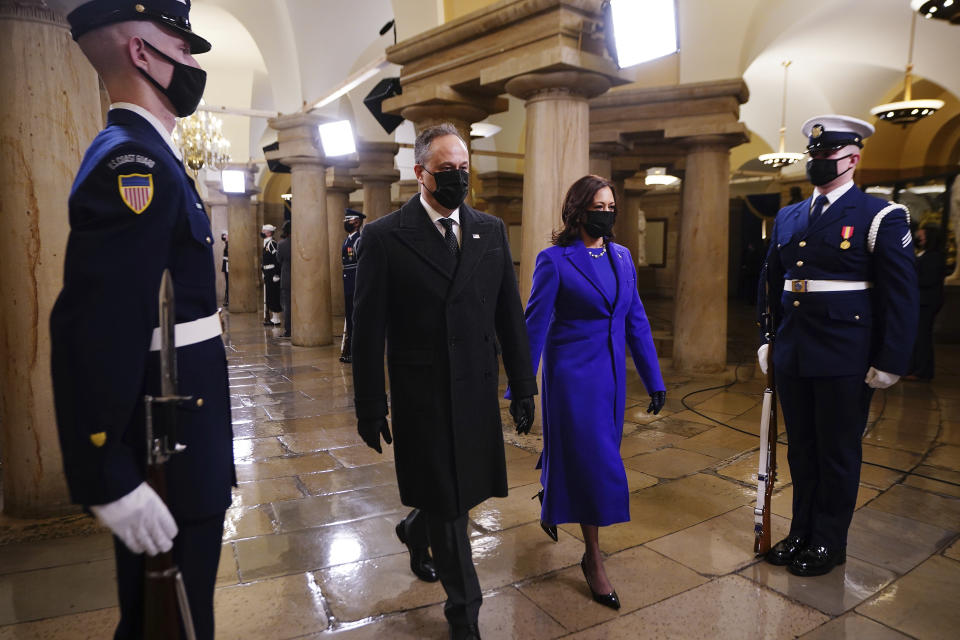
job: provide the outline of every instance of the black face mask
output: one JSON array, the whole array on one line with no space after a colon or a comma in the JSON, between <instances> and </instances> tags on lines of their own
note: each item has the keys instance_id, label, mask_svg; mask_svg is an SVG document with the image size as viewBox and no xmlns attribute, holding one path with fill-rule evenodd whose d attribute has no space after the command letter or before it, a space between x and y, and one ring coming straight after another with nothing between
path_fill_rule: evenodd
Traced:
<instances>
[{"instance_id":1,"label":"black face mask","mask_svg":"<svg viewBox=\"0 0 960 640\"><path fill-rule=\"evenodd\" d=\"M356 229L355 222L347 221L346 220L343 224L344 228L347 233L351 233Z\"/></svg>"},{"instance_id":2,"label":"black face mask","mask_svg":"<svg viewBox=\"0 0 960 640\"><path fill-rule=\"evenodd\" d=\"M181 118L186 117L195 112L204 92L206 77L206 72L199 68L179 62L161 51L144 39L145 44L159 56L173 65L173 73L168 87L164 87L141 68L137 68L161 93L167 97L174 109L176 116Z\"/></svg>"},{"instance_id":3,"label":"black face mask","mask_svg":"<svg viewBox=\"0 0 960 640\"><path fill-rule=\"evenodd\" d=\"M584 230L590 237L595 238L607 237L611 236L616 216L616 212L610 211L587 210L582 226Z\"/></svg>"},{"instance_id":4,"label":"black face mask","mask_svg":"<svg viewBox=\"0 0 960 640\"><path fill-rule=\"evenodd\" d=\"M469 172L465 169L453 169L432 173L424 167L424 170L435 178L437 189L430 192L440 205L448 209L457 209L463 202L467 194L469 185Z\"/></svg>"},{"instance_id":5,"label":"black face mask","mask_svg":"<svg viewBox=\"0 0 960 640\"><path fill-rule=\"evenodd\" d=\"M837 168L838 161L849 157L854 154L849 154L840 158L833 159L819 158L811 158L807 163L806 170L809 181L815 186L821 186L830 183L844 173L854 168L849 166L844 172L838 173Z\"/></svg>"}]
</instances>

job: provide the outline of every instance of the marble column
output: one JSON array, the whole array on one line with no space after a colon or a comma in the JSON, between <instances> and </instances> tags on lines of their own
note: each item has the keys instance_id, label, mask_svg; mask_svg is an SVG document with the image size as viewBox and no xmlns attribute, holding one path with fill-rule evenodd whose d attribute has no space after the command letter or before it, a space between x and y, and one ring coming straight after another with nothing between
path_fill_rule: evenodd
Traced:
<instances>
[{"instance_id":1,"label":"marble column","mask_svg":"<svg viewBox=\"0 0 960 640\"><path fill-rule=\"evenodd\" d=\"M84 151L102 125L98 77L70 36L64 19L39 0L0 0L0 59L6 92L0 104L0 227L0 346L0 448L4 513L17 517L43 517L72 511L64 478L53 405L50 371L49 314L62 285L64 251L68 235L67 202L71 185Z\"/></svg>"},{"instance_id":2,"label":"marble column","mask_svg":"<svg viewBox=\"0 0 960 640\"><path fill-rule=\"evenodd\" d=\"M256 207L250 199L260 190L254 187L255 168L245 168L247 174L245 178L246 191L244 193L226 194L230 267L230 302L229 309L231 313L258 312L262 291L260 268L262 245Z\"/></svg>"},{"instance_id":3,"label":"marble column","mask_svg":"<svg viewBox=\"0 0 960 640\"><path fill-rule=\"evenodd\" d=\"M337 165L328 169L326 179L326 194L330 274L331 312L332 316L344 316L345 308L342 275L341 247L346 234L343 228L343 217L345 209L349 207L349 197L352 192L358 189L360 185L351 176L349 167Z\"/></svg>"},{"instance_id":4,"label":"marble column","mask_svg":"<svg viewBox=\"0 0 960 640\"><path fill-rule=\"evenodd\" d=\"M560 227L560 216L563 197L572 183L589 172L589 98L604 92L610 87L610 80L603 75L577 71L553 72L527 74L511 78L505 86L507 92L526 101L526 124L520 292L524 303L529 295L536 255L549 244L552 232Z\"/></svg>"},{"instance_id":5,"label":"marble column","mask_svg":"<svg viewBox=\"0 0 960 640\"><path fill-rule=\"evenodd\" d=\"M631 185L629 181L623 181L623 187L618 195L623 200L617 218L617 242L627 248L633 257L635 266L645 263L643 248L640 244L640 233L641 229L639 199L646 190L637 188ZM645 229L645 219L643 223Z\"/></svg>"},{"instance_id":6,"label":"marble column","mask_svg":"<svg viewBox=\"0 0 960 640\"><path fill-rule=\"evenodd\" d=\"M461 137L465 142L470 151L470 132L472 124L484 120L491 112L479 106L466 103L446 103L420 104L406 107L401 111L402 116L413 123L417 134L426 128L444 123L452 124L458 131Z\"/></svg>"},{"instance_id":7,"label":"marble column","mask_svg":"<svg viewBox=\"0 0 960 640\"><path fill-rule=\"evenodd\" d=\"M332 344L330 245L327 215L326 174L329 162L322 152L317 127L329 119L310 113L298 113L270 120L269 125L278 131L279 160L291 167L291 188L293 195L291 215L292 265L291 299L292 313L292 344L299 346L318 346Z\"/></svg>"},{"instance_id":8,"label":"marble column","mask_svg":"<svg viewBox=\"0 0 960 640\"><path fill-rule=\"evenodd\" d=\"M727 285L729 206L729 143L719 136L693 139L688 147L682 197L674 319L673 366L678 372L718 372L726 368L727 330Z\"/></svg>"},{"instance_id":9,"label":"marble column","mask_svg":"<svg viewBox=\"0 0 960 640\"><path fill-rule=\"evenodd\" d=\"M225 298L227 280L222 270L222 263L224 244L221 238L222 232L226 230L229 236L228 198L221 190L221 182L213 180L207 180L206 185L208 195L204 202L210 221L215 240L213 249L214 257L214 266L216 274L216 286L218 303L222 304Z\"/></svg>"},{"instance_id":10,"label":"marble column","mask_svg":"<svg viewBox=\"0 0 960 640\"><path fill-rule=\"evenodd\" d=\"M376 142L359 140L357 146L359 165L350 173L363 187L363 212L366 216L365 222L370 222L387 214L392 211L391 185L399 179L400 173L395 167L395 157L400 145L390 142Z\"/></svg>"}]
</instances>

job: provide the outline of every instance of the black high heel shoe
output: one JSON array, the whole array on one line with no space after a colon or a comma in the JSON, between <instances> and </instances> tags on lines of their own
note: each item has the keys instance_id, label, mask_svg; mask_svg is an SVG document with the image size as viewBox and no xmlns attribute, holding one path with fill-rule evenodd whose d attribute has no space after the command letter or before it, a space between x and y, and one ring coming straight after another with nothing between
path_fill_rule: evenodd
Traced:
<instances>
[{"instance_id":1,"label":"black high heel shoe","mask_svg":"<svg viewBox=\"0 0 960 640\"><path fill-rule=\"evenodd\" d=\"M549 525L540 520L540 525L543 530L554 542L558 542L558 534L556 525ZM530 499L538 498L542 507L544 491L542 488L536 495Z\"/></svg>"},{"instance_id":2,"label":"black high heel shoe","mask_svg":"<svg viewBox=\"0 0 960 640\"><path fill-rule=\"evenodd\" d=\"M615 590L607 594L600 594L593 590L588 577L585 562L585 553L581 560L580 566L594 601L602 605L615 610L619 610L621 606L618 596Z\"/></svg>"}]
</instances>

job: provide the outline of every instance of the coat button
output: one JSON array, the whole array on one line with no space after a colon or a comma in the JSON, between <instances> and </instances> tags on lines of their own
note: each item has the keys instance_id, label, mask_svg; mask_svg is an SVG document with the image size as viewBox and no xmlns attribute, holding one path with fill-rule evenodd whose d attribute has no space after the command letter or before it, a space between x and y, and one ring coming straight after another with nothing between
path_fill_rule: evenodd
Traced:
<instances>
[{"instance_id":1,"label":"coat button","mask_svg":"<svg viewBox=\"0 0 960 640\"><path fill-rule=\"evenodd\" d=\"M860 315L856 315L854 316L855 320L859 320L860 319Z\"/></svg>"},{"instance_id":2,"label":"coat button","mask_svg":"<svg viewBox=\"0 0 960 640\"><path fill-rule=\"evenodd\" d=\"M204 401L203 398L197 398L195 403L197 407L201 407L204 405Z\"/></svg>"},{"instance_id":3,"label":"coat button","mask_svg":"<svg viewBox=\"0 0 960 640\"><path fill-rule=\"evenodd\" d=\"M208 236L207 235L206 240L208 243L208 244L212 243L212 241L210 237Z\"/></svg>"},{"instance_id":4,"label":"coat button","mask_svg":"<svg viewBox=\"0 0 960 640\"><path fill-rule=\"evenodd\" d=\"M799 307L800 305L800 304L799 300L794 300L793 302L793 306L795 307Z\"/></svg>"},{"instance_id":5,"label":"coat button","mask_svg":"<svg viewBox=\"0 0 960 640\"><path fill-rule=\"evenodd\" d=\"M801 260L799 260L796 262L796 266L798 267L802 267L804 264L805 263Z\"/></svg>"}]
</instances>

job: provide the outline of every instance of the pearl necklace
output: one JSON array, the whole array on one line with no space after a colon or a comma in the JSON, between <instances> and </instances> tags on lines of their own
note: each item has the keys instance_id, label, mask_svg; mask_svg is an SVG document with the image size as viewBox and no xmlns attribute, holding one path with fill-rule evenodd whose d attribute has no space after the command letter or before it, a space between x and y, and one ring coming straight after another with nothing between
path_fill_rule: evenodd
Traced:
<instances>
[{"instance_id":1,"label":"pearl necklace","mask_svg":"<svg viewBox=\"0 0 960 640\"><path fill-rule=\"evenodd\" d=\"M607 250L606 246L605 244L602 248L601 252L596 254L591 252L590 248L588 248L588 255L592 258L597 259L601 258L605 255Z\"/></svg>"}]
</instances>

